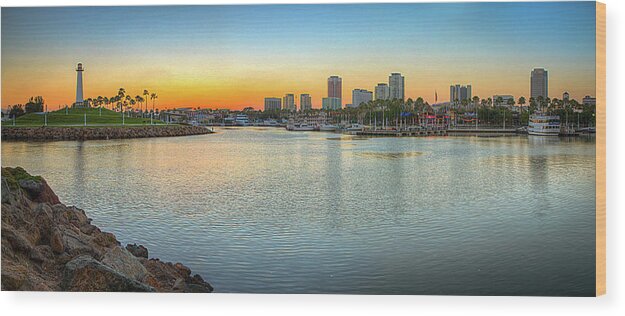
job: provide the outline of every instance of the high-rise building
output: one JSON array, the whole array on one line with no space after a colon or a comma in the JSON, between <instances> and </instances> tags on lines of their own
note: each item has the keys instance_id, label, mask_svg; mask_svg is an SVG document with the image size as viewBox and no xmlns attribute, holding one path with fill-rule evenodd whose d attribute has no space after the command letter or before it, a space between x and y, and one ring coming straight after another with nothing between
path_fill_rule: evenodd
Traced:
<instances>
[{"instance_id":1,"label":"high-rise building","mask_svg":"<svg viewBox=\"0 0 625 316\"><path fill-rule=\"evenodd\" d=\"M325 110L340 110L342 107L341 100L340 98L332 97L322 98L322 109Z\"/></svg>"},{"instance_id":2,"label":"high-rise building","mask_svg":"<svg viewBox=\"0 0 625 316\"><path fill-rule=\"evenodd\" d=\"M388 84L384 83L378 83L376 87L375 88L375 99L378 100L388 100L389 98L389 88Z\"/></svg>"},{"instance_id":3,"label":"high-rise building","mask_svg":"<svg viewBox=\"0 0 625 316\"><path fill-rule=\"evenodd\" d=\"M83 67L82 63L78 63L76 68L77 76L76 98L75 104L78 106L82 106L84 101L83 96L83 89L82 74L84 70Z\"/></svg>"},{"instance_id":4,"label":"high-rise building","mask_svg":"<svg viewBox=\"0 0 625 316\"><path fill-rule=\"evenodd\" d=\"M352 102L351 107L358 107L362 104L371 101L373 97L373 93L370 91L363 89L354 89L352 92Z\"/></svg>"},{"instance_id":5,"label":"high-rise building","mask_svg":"<svg viewBox=\"0 0 625 316\"><path fill-rule=\"evenodd\" d=\"M531 71L530 82L530 97L535 98L535 99L539 97L546 98L548 97L548 71L543 68L535 68Z\"/></svg>"},{"instance_id":6,"label":"high-rise building","mask_svg":"<svg viewBox=\"0 0 625 316\"><path fill-rule=\"evenodd\" d=\"M312 103L311 98L309 94L301 94L300 97L300 111L307 111L312 109Z\"/></svg>"},{"instance_id":7,"label":"high-rise building","mask_svg":"<svg viewBox=\"0 0 625 316\"><path fill-rule=\"evenodd\" d=\"M563 94L562 99L562 100L564 104L568 104L570 97L569 93L565 91Z\"/></svg>"},{"instance_id":8,"label":"high-rise building","mask_svg":"<svg viewBox=\"0 0 625 316\"><path fill-rule=\"evenodd\" d=\"M338 98L342 103L342 79L338 76L330 76L328 79L328 98Z\"/></svg>"},{"instance_id":9,"label":"high-rise building","mask_svg":"<svg viewBox=\"0 0 625 316\"><path fill-rule=\"evenodd\" d=\"M291 111L296 111L296 106L294 100L294 94L286 94L283 98L283 104L282 102L283 108L283 109Z\"/></svg>"},{"instance_id":10,"label":"high-rise building","mask_svg":"<svg viewBox=\"0 0 625 316\"><path fill-rule=\"evenodd\" d=\"M404 100L404 76L403 76L399 73L392 73L389 77L389 99L397 99Z\"/></svg>"},{"instance_id":11,"label":"high-rise building","mask_svg":"<svg viewBox=\"0 0 625 316\"><path fill-rule=\"evenodd\" d=\"M267 111L279 111L281 108L281 100L280 98L272 97L268 97L264 99L264 110Z\"/></svg>"},{"instance_id":12,"label":"high-rise building","mask_svg":"<svg viewBox=\"0 0 625 316\"><path fill-rule=\"evenodd\" d=\"M470 84L466 85L455 84L450 86L450 102L452 103L456 103L454 102L461 103L463 99L464 100L471 100L472 96L472 87Z\"/></svg>"}]
</instances>

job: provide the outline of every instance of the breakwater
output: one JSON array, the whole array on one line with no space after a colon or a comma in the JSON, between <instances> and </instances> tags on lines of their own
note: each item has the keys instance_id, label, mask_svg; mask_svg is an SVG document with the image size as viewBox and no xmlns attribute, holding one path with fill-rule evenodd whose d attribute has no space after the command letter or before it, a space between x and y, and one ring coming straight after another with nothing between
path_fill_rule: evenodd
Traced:
<instances>
[{"instance_id":1,"label":"breakwater","mask_svg":"<svg viewBox=\"0 0 625 316\"><path fill-rule=\"evenodd\" d=\"M85 140L108 139L143 138L150 137L170 137L196 135L212 133L212 131L204 127L180 125L171 125L161 126L144 126L90 127L2 127L2 140L35 141Z\"/></svg>"}]
</instances>

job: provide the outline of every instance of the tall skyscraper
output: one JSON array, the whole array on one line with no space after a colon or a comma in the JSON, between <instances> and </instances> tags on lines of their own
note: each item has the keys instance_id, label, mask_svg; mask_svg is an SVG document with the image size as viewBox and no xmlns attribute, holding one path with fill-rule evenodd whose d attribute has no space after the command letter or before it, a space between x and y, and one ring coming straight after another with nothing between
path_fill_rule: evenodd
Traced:
<instances>
[{"instance_id":1,"label":"tall skyscraper","mask_svg":"<svg viewBox=\"0 0 625 316\"><path fill-rule=\"evenodd\" d=\"M283 98L283 109L291 111L296 111L296 106L294 100L294 94L286 94Z\"/></svg>"},{"instance_id":2,"label":"tall skyscraper","mask_svg":"<svg viewBox=\"0 0 625 316\"><path fill-rule=\"evenodd\" d=\"M388 100L389 98L389 88L388 84L384 83L378 83L376 87L375 88L375 99L378 100Z\"/></svg>"},{"instance_id":3,"label":"tall skyscraper","mask_svg":"<svg viewBox=\"0 0 625 316\"><path fill-rule=\"evenodd\" d=\"M450 86L450 102L455 103L456 101L459 105L463 100L471 100L472 96L472 86L470 85L464 85L456 84Z\"/></svg>"},{"instance_id":4,"label":"tall skyscraper","mask_svg":"<svg viewBox=\"0 0 625 316\"><path fill-rule=\"evenodd\" d=\"M342 105L342 79L338 76L330 76L328 79L328 98L338 98Z\"/></svg>"},{"instance_id":5,"label":"tall skyscraper","mask_svg":"<svg viewBox=\"0 0 625 316\"><path fill-rule=\"evenodd\" d=\"M373 97L373 93L370 91L363 89L354 89L352 92L352 106L350 107L358 107L362 104L371 101Z\"/></svg>"},{"instance_id":6,"label":"tall skyscraper","mask_svg":"<svg viewBox=\"0 0 625 316\"><path fill-rule=\"evenodd\" d=\"M300 111L307 111L312 109L312 103L311 98L309 94L301 94L300 97Z\"/></svg>"},{"instance_id":7,"label":"tall skyscraper","mask_svg":"<svg viewBox=\"0 0 625 316\"><path fill-rule=\"evenodd\" d=\"M535 68L531 71L530 82L531 87L530 90L530 97L537 98L540 96L544 98L548 98L548 71L543 68Z\"/></svg>"},{"instance_id":8,"label":"tall skyscraper","mask_svg":"<svg viewBox=\"0 0 625 316\"><path fill-rule=\"evenodd\" d=\"M77 76L76 98L75 104L78 106L82 106L84 101L83 96L83 87L82 74L84 70L83 67L82 63L78 63L76 68Z\"/></svg>"},{"instance_id":9,"label":"tall skyscraper","mask_svg":"<svg viewBox=\"0 0 625 316\"><path fill-rule=\"evenodd\" d=\"M397 99L404 100L404 76L403 76L399 73L392 73L389 77L389 99Z\"/></svg>"},{"instance_id":10,"label":"tall skyscraper","mask_svg":"<svg viewBox=\"0 0 625 316\"><path fill-rule=\"evenodd\" d=\"M264 110L267 111L279 111L281 108L281 98L269 97L264 99Z\"/></svg>"}]
</instances>

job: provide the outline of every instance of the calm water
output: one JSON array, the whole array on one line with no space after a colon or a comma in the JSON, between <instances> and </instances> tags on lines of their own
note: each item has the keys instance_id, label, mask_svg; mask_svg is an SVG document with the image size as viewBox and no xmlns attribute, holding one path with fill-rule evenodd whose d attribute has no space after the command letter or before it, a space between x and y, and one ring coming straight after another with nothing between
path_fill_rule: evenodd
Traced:
<instances>
[{"instance_id":1,"label":"calm water","mask_svg":"<svg viewBox=\"0 0 625 316\"><path fill-rule=\"evenodd\" d=\"M218 134L189 137L75 142L26 143L2 142L2 166L22 166L32 173L44 176L65 204L82 207L101 229L115 233L122 243L138 242L147 246L151 256L184 263L213 284L217 292L430 294L517 295L594 295L595 140L524 137L477 138L473 137L391 138L359 139L330 133L285 131L281 129L237 128L219 130Z\"/></svg>"}]
</instances>

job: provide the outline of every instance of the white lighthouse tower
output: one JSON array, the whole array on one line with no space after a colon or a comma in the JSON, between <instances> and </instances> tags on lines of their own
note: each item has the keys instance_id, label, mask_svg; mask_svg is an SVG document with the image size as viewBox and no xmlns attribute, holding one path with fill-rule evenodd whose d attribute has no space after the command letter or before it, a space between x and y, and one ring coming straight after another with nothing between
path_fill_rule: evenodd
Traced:
<instances>
[{"instance_id":1,"label":"white lighthouse tower","mask_svg":"<svg viewBox=\"0 0 625 316\"><path fill-rule=\"evenodd\" d=\"M76 68L77 76L76 98L75 105L79 107L84 105L83 104L84 100L83 99L83 91L82 72L84 71L82 63L78 63Z\"/></svg>"}]
</instances>

